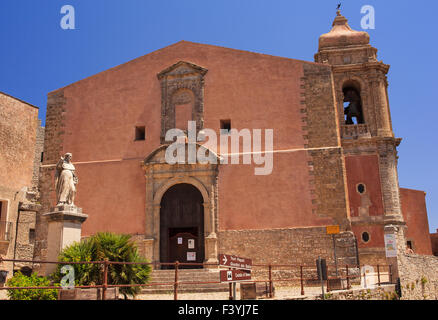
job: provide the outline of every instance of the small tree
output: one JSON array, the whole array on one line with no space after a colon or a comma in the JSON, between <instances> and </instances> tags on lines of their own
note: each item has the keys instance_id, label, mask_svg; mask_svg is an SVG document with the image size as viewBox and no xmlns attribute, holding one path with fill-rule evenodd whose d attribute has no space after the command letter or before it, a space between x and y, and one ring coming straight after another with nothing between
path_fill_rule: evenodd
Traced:
<instances>
[{"instance_id":1,"label":"small tree","mask_svg":"<svg viewBox=\"0 0 438 320\"><path fill-rule=\"evenodd\" d=\"M66 262L95 261L102 261L106 259L115 262L133 262L146 263L147 261L139 256L137 248L135 244L131 239L130 235L124 235L105 232L98 233L81 242L73 244L63 250L59 257L59 261ZM143 284L148 282L150 277L151 267L146 264L110 264L108 268L108 284ZM97 285L103 283L103 266L100 264L73 264L75 275L75 285ZM119 290L125 297L130 296L134 296L139 293L141 287L123 287ZM52 275L52 279L59 282L64 275L61 272L62 265L58 265L57 269Z\"/></svg>"},{"instance_id":2,"label":"small tree","mask_svg":"<svg viewBox=\"0 0 438 320\"><path fill-rule=\"evenodd\" d=\"M9 299L14 300L57 300L57 289L8 289L7 292ZM20 272L16 272L12 278L7 281L7 287L35 287L58 286L51 284L49 279L42 276L38 276L35 272L30 276L25 276Z\"/></svg>"}]
</instances>

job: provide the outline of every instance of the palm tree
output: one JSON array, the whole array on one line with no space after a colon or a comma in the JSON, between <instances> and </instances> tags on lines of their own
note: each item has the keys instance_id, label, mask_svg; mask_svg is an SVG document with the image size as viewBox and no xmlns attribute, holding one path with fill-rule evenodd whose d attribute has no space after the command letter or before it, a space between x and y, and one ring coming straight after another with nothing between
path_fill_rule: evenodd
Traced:
<instances>
[{"instance_id":1,"label":"palm tree","mask_svg":"<svg viewBox=\"0 0 438 320\"><path fill-rule=\"evenodd\" d=\"M94 261L101 261L106 260L114 262L131 262L146 263L147 261L138 254L137 247L129 235L102 232L98 233L83 241L74 243L63 250L59 256L58 260L65 262ZM147 283L150 277L151 267L147 264L109 264L108 269L108 284L142 284ZM103 265L99 264L74 264L73 267L75 271L75 285L97 285L103 283ZM141 287L122 287L119 292L124 295L125 299L129 296L134 296L139 293ZM64 275L61 272L62 265L58 265L57 269L51 276L54 281L60 281Z\"/></svg>"}]
</instances>

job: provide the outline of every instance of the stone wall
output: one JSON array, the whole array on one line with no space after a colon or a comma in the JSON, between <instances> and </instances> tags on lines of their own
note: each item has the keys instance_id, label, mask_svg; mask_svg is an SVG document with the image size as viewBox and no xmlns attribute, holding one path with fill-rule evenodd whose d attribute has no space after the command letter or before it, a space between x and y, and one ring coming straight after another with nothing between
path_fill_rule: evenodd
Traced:
<instances>
[{"instance_id":1,"label":"stone wall","mask_svg":"<svg viewBox=\"0 0 438 320\"><path fill-rule=\"evenodd\" d=\"M21 207L35 201L35 192L29 192L32 188L35 180L33 175L34 169L35 147L37 132L39 124L38 119L38 108L25 102L6 94L0 92L0 199L2 203L2 210L0 220L2 221L0 227L9 234L9 237L0 239L0 254L3 258L10 259L14 258L20 248L19 246L20 230L17 226L21 213ZM14 268L15 270L19 267L10 262L1 262L0 269L8 271L8 278L12 277Z\"/></svg>"},{"instance_id":2,"label":"stone wall","mask_svg":"<svg viewBox=\"0 0 438 320\"><path fill-rule=\"evenodd\" d=\"M12 189L19 190L23 187L31 185L32 180L33 164L35 145L36 133L38 122L38 108L28 104L10 96L0 92L0 143L1 147L0 168L0 184L5 187Z\"/></svg>"},{"instance_id":3,"label":"stone wall","mask_svg":"<svg viewBox=\"0 0 438 320\"><path fill-rule=\"evenodd\" d=\"M41 215L49 211L50 207L54 205L55 200L54 183L54 176L55 168L54 164L56 164L62 154L63 150L64 121L66 109L65 107L66 99L64 96L64 91L61 89L48 94L46 117L46 125L44 133L43 152L43 160L39 174L39 183L40 201L42 208L40 212L36 217L36 234L34 256L35 260L44 259L47 247L47 223Z\"/></svg>"},{"instance_id":4,"label":"stone wall","mask_svg":"<svg viewBox=\"0 0 438 320\"><path fill-rule=\"evenodd\" d=\"M347 219L348 213L346 194L346 186L345 165L340 145L336 105L334 97L333 80L330 67L318 65L303 64L304 76L302 82L303 110L303 129L306 148L311 148L308 152L309 162L309 172L312 177L310 181L314 213L324 217L333 217L336 224L340 225L342 230L350 230L350 224Z\"/></svg>"},{"instance_id":5,"label":"stone wall","mask_svg":"<svg viewBox=\"0 0 438 320\"><path fill-rule=\"evenodd\" d=\"M394 284L389 285L384 285L384 286L367 289L359 288L361 289L343 290L330 292L325 295L325 300L394 300L398 299L395 288ZM320 300L321 298L319 295L315 300Z\"/></svg>"},{"instance_id":6,"label":"stone wall","mask_svg":"<svg viewBox=\"0 0 438 320\"><path fill-rule=\"evenodd\" d=\"M334 265L333 243L331 235L327 235L325 227L310 227L308 228L274 229L264 230L245 230L219 231L218 237L219 241L218 249L220 253L236 255L252 259L253 264L284 264L305 265L314 266L318 256L327 260L327 265ZM356 264L356 256L355 239L352 232L344 232L336 235L336 246L338 262L339 265L351 265Z\"/></svg>"},{"instance_id":7,"label":"stone wall","mask_svg":"<svg viewBox=\"0 0 438 320\"><path fill-rule=\"evenodd\" d=\"M399 254L399 270L402 293L402 299L411 300L438 300L438 257L432 256L412 254Z\"/></svg>"},{"instance_id":8,"label":"stone wall","mask_svg":"<svg viewBox=\"0 0 438 320\"><path fill-rule=\"evenodd\" d=\"M40 168L42 162L44 145L44 140L45 128L41 126L41 120L38 120L38 125L36 133L35 150L33 169L32 184L32 188L36 190L38 187Z\"/></svg>"},{"instance_id":9,"label":"stone wall","mask_svg":"<svg viewBox=\"0 0 438 320\"><path fill-rule=\"evenodd\" d=\"M20 211L20 216L19 214L17 233L15 258L25 260L32 260L33 259L35 227L36 211ZM19 269L26 266L30 268L33 268L32 264L26 263L15 263L15 269Z\"/></svg>"}]
</instances>

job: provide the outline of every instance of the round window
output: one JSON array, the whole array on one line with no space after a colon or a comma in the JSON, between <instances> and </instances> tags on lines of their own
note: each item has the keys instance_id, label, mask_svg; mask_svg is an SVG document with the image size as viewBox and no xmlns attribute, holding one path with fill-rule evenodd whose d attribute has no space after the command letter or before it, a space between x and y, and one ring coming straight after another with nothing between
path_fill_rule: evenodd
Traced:
<instances>
[{"instance_id":1,"label":"round window","mask_svg":"<svg viewBox=\"0 0 438 320\"><path fill-rule=\"evenodd\" d=\"M365 191L365 185L361 183L357 185L357 191L361 194L363 194Z\"/></svg>"},{"instance_id":2,"label":"round window","mask_svg":"<svg viewBox=\"0 0 438 320\"><path fill-rule=\"evenodd\" d=\"M369 241L370 240L370 236L368 232L363 232L362 235L362 239L364 243L365 241L365 243Z\"/></svg>"}]
</instances>

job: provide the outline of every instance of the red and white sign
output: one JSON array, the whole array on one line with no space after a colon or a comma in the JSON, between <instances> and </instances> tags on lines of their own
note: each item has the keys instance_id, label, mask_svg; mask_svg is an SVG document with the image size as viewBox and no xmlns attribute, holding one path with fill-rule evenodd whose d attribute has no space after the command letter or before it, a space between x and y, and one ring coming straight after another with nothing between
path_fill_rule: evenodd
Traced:
<instances>
[{"instance_id":1,"label":"red and white sign","mask_svg":"<svg viewBox=\"0 0 438 320\"><path fill-rule=\"evenodd\" d=\"M238 269L251 270L252 266L252 260L250 259L240 257L232 255L223 254L219 254L219 265L222 267L236 268Z\"/></svg>"},{"instance_id":2,"label":"red and white sign","mask_svg":"<svg viewBox=\"0 0 438 320\"><path fill-rule=\"evenodd\" d=\"M220 281L223 282L233 282L246 281L251 280L251 272L247 270L242 270L235 269L231 270L220 270Z\"/></svg>"}]
</instances>

